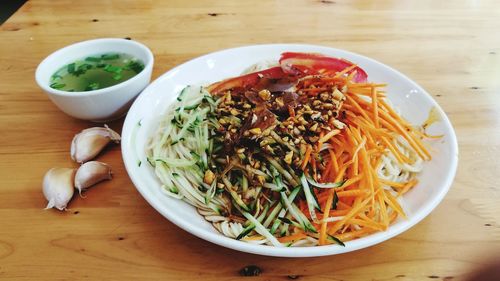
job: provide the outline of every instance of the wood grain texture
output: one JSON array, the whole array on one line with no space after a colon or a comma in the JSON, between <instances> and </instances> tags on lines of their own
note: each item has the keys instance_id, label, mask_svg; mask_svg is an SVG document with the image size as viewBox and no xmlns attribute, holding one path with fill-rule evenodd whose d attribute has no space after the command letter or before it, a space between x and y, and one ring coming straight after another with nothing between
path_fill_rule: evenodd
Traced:
<instances>
[{"instance_id":1,"label":"wood grain texture","mask_svg":"<svg viewBox=\"0 0 500 281\"><path fill-rule=\"evenodd\" d=\"M500 159L500 1L461 1L356 0L290 1L70 1L30 0L0 28L0 199L0 280L238 280L239 270L248 265L258 265L263 272L256 280L443 280L457 280L489 258L500 254L500 187L498 181ZM68 212L43 211L45 203L41 190L42 177L49 168L77 166L69 158L69 145L74 133L93 125L67 116L55 107L33 81L36 66L49 53L70 43L100 37L130 37L149 46L156 57L153 78L194 57L224 48L263 43L310 43L345 49L372 57L405 73L429 91L445 110L455 127L460 146L460 162L455 182L446 198L429 217L402 235L381 244L356 252L329 257L294 259L263 257L237 252L216 246L190 235L172 224L151 208L134 188L125 171L118 146L114 146L98 158L114 167L114 179L98 186L86 193L87 197L73 199ZM123 119L109 125L120 132Z\"/></svg>"}]
</instances>

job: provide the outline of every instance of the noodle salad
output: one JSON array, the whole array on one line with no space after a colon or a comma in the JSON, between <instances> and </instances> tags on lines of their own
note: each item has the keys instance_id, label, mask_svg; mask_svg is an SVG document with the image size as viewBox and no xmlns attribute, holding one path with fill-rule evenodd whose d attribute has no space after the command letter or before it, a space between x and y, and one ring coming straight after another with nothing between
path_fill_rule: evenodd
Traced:
<instances>
[{"instance_id":1,"label":"noodle salad","mask_svg":"<svg viewBox=\"0 0 500 281\"><path fill-rule=\"evenodd\" d=\"M183 200L196 207L199 213L225 236L251 243L278 246L310 246L334 244L343 245L347 241L385 230L399 217L406 218L398 199L417 184L417 175L431 155L422 142L424 138L436 138L425 133L426 124L415 127L399 115L391 106L383 89L386 85L368 82L365 71L349 61L317 54L285 52L275 66L218 82L207 86L188 86L183 89L175 102L165 113L156 131L151 137L146 150L148 162L152 165L166 195Z\"/></svg>"}]
</instances>

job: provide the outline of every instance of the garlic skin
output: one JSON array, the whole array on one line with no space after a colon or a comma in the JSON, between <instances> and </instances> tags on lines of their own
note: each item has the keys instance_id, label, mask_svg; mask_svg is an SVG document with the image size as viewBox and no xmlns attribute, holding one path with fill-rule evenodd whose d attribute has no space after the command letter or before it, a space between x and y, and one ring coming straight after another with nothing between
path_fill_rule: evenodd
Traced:
<instances>
[{"instance_id":1,"label":"garlic skin","mask_svg":"<svg viewBox=\"0 0 500 281\"><path fill-rule=\"evenodd\" d=\"M82 131L74 137L72 141L70 154L73 160L79 163L83 163L88 161L92 159L98 155L104 148L108 143L112 141L119 144L120 139L120 135L105 125L105 127L94 127L86 129Z\"/></svg>"},{"instance_id":2,"label":"garlic skin","mask_svg":"<svg viewBox=\"0 0 500 281\"><path fill-rule=\"evenodd\" d=\"M45 209L49 209L54 207L61 211L66 209L67 204L71 199L74 193L74 186L73 186L75 174L75 169L65 168L51 168L45 175L43 181L43 193L48 202L48 203Z\"/></svg>"},{"instance_id":3,"label":"garlic skin","mask_svg":"<svg viewBox=\"0 0 500 281\"><path fill-rule=\"evenodd\" d=\"M90 161L83 164L77 171L75 176L74 183L75 187L81 195L82 190L86 189L102 181L112 179L111 172L112 174L111 168L107 164L97 161Z\"/></svg>"}]
</instances>

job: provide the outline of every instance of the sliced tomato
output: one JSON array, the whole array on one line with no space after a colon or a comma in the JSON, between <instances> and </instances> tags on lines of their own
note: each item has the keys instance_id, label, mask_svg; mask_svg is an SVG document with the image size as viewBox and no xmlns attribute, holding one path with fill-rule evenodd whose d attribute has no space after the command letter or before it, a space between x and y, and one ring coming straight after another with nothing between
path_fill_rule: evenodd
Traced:
<instances>
[{"instance_id":1,"label":"sliced tomato","mask_svg":"<svg viewBox=\"0 0 500 281\"><path fill-rule=\"evenodd\" d=\"M279 65L268 69L251 73L237 77L231 78L218 82L212 84L208 87L208 91L212 94L216 95L224 92L228 90L239 90L244 91L254 87L259 84L264 82L267 83L270 81L278 80L286 77L287 76Z\"/></svg>"},{"instance_id":2,"label":"sliced tomato","mask_svg":"<svg viewBox=\"0 0 500 281\"><path fill-rule=\"evenodd\" d=\"M284 72L291 75L301 76L305 75L322 73L327 72L332 72L334 73L339 72L355 64L347 60L329 57L319 54L290 52L286 52L281 54L279 62ZM356 82L367 82L367 75L365 71L359 67L356 67L349 71L349 73L357 71L353 79Z\"/></svg>"}]
</instances>

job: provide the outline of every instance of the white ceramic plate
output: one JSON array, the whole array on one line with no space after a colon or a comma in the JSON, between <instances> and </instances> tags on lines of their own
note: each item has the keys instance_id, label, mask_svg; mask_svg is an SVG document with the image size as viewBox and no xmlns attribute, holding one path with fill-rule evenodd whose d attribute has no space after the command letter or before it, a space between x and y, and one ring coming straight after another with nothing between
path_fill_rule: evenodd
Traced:
<instances>
[{"instance_id":1,"label":"white ceramic plate","mask_svg":"<svg viewBox=\"0 0 500 281\"><path fill-rule=\"evenodd\" d=\"M348 252L374 245L397 235L415 225L430 213L444 197L451 185L456 171L458 156L457 140L451 124L443 111L427 92L409 78L394 69L372 59L346 51L321 46L290 44L277 44L275 45L258 45L225 50L213 53L194 59L174 68L161 76L143 91L131 107L124 124L122 134L122 155L128 173L139 192L162 215L181 228L201 238L219 245L244 252L271 256L302 257L330 255ZM402 203L409 219L399 219L385 231L345 243L345 247L334 245L297 248L284 248L262 245L255 245L225 237L217 232L194 208L182 201L167 197L160 191L160 183L157 179L152 168L145 159L144 146L158 124L161 115L174 100L182 88L191 84L209 83L237 75L251 65L264 60L277 60L281 53L286 51L305 52L315 52L331 56L347 59L357 64L367 72L370 81L388 83L387 92L390 100L411 123L420 124L425 120L431 107L436 107L442 121L431 126L431 133L444 134L443 138L431 144L433 160L425 164L423 172L418 176L419 184L404 196ZM142 165L138 165L138 160L142 161Z\"/></svg>"}]
</instances>

